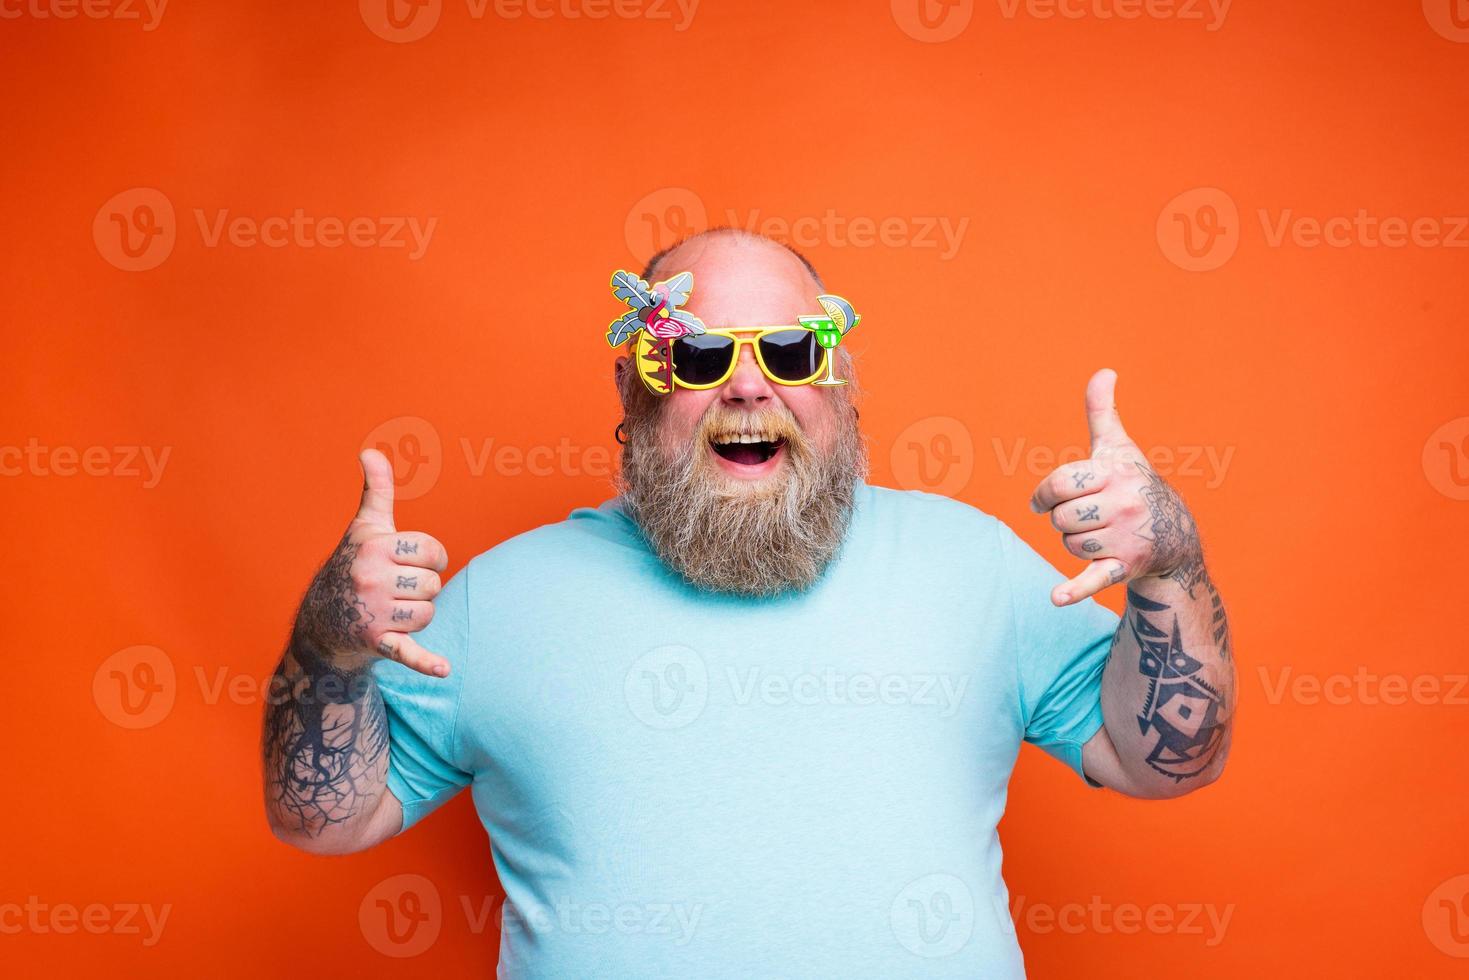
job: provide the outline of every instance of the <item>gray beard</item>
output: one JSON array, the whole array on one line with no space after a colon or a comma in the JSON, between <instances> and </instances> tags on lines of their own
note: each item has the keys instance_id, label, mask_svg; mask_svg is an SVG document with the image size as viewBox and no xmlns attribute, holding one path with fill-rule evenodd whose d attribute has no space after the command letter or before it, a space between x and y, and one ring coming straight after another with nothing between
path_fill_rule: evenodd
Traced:
<instances>
[{"instance_id":1,"label":"gray beard","mask_svg":"<svg viewBox=\"0 0 1469 980\"><path fill-rule=\"evenodd\" d=\"M837 553L850 523L856 487L867 475L867 454L852 405L844 397L833 447L823 454L806 439L787 412L785 459L775 474L757 486L723 474L707 446L707 416L687 445L670 454L659 445L657 416L626 420L627 442L623 449L620 485L626 506L660 560L690 583L705 590L760 597L804 590L815 582Z\"/></svg>"}]
</instances>

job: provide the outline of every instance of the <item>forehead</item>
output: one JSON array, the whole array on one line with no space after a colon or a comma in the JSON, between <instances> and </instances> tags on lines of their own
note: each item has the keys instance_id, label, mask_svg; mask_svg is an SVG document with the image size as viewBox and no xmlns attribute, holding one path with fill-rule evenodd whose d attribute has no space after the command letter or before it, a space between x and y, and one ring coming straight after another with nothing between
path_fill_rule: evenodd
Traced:
<instances>
[{"instance_id":1,"label":"forehead","mask_svg":"<svg viewBox=\"0 0 1469 980\"><path fill-rule=\"evenodd\" d=\"M820 313L819 291L800 259L773 242L717 236L685 243L660 261L653 280L660 281L685 270L694 273L694 288L686 308L711 327L795 323L797 314Z\"/></svg>"}]
</instances>

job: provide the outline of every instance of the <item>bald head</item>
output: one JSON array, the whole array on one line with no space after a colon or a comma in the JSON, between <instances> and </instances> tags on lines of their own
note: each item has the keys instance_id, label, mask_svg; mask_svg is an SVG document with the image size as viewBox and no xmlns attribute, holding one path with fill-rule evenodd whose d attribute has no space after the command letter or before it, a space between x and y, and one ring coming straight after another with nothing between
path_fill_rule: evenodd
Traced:
<instances>
[{"instance_id":1,"label":"bald head","mask_svg":"<svg viewBox=\"0 0 1469 980\"><path fill-rule=\"evenodd\" d=\"M806 272L820 290L824 291L824 284L813 264L801 253L791 246L759 234L731 226L721 226L690 235L654 255L644 267L642 278L650 282L665 269L671 269L675 273L683 270L663 261L681 248L686 253L691 249L701 249L712 239L720 238L731 239L750 247L773 246L783 249L801 263Z\"/></svg>"}]
</instances>

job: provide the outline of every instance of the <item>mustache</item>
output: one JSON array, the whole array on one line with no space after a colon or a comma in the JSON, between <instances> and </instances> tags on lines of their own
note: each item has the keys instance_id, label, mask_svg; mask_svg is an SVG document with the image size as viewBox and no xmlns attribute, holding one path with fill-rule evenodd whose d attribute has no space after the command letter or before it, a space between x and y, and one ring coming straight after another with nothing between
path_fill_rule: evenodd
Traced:
<instances>
[{"instance_id":1,"label":"mustache","mask_svg":"<svg viewBox=\"0 0 1469 980\"><path fill-rule=\"evenodd\" d=\"M734 437L756 437L768 441L784 441L793 448L803 450L809 447L807 437L792 413L784 405L776 405L755 411L733 409L721 402L714 402L699 422L692 441L694 445L717 440L727 440Z\"/></svg>"}]
</instances>

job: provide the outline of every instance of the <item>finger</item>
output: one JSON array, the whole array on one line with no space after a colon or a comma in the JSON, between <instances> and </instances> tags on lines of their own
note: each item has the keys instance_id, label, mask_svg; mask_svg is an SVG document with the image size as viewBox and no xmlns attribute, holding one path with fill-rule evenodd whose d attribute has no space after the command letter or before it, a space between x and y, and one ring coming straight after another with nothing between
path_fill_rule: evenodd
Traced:
<instances>
[{"instance_id":1,"label":"finger","mask_svg":"<svg viewBox=\"0 0 1469 980\"><path fill-rule=\"evenodd\" d=\"M1105 368L1096 372L1089 380L1086 391L1086 409L1093 456L1100 449L1130 445L1131 441L1122 425L1115 403L1116 371Z\"/></svg>"},{"instance_id":2,"label":"finger","mask_svg":"<svg viewBox=\"0 0 1469 980\"><path fill-rule=\"evenodd\" d=\"M437 539L423 532L404 531L393 534L388 543L388 553L394 562L401 565L433 569L440 572L445 570L448 562L446 549Z\"/></svg>"},{"instance_id":3,"label":"finger","mask_svg":"<svg viewBox=\"0 0 1469 980\"><path fill-rule=\"evenodd\" d=\"M388 632L383 634L379 640L377 651L379 655L396 661L416 671L430 676L447 677L450 671L450 666L447 660L427 650L410 637L402 633Z\"/></svg>"},{"instance_id":4,"label":"finger","mask_svg":"<svg viewBox=\"0 0 1469 980\"><path fill-rule=\"evenodd\" d=\"M376 449L364 449L359 455L359 461L363 469L364 483L360 505L356 520L391 530L395 528L393 516L394 489L392 468L383 453Z\"/></svg>"},{"instance_id":5,"label":"finger","mask_svg":"<svg viewBox=\"0 0 1469 980\"><path fill-rule=\"evenodd\" d=\"M1109 526L1112 516L1105 504L1103 495L1088 494L1080 498L1060 503L1050 511L1050 519L1053 527L1064 534L1073 534L1099 530Z\"/></svg>"},{"instance_id":6,"label":"finger","mask_svg":"<svg viewBox=\"0 0 1469 980\"><path fill-rule=\"evenodd\" d=\"M434 604L426 600L417 600L399 599L392 602L386 626L389 630L407 633L419 631L427 626L434 616Z\"/></svg>"},{"instance_id":7,"label":"finger","mask_svg":"<svg viewBox=\"0 0 1469 980\"><path fill-rule=\"evenodd\" d=\"M396 567L390 573L393 579L390 591L395 599L415 599L430 600L440 592L442 587L440 576L432 569L409 567Z\"/></svg>"},{"instance_id":8,"label":"finger","mask_svg":"<svg viewBox=\"0 0 1469 980\"><path fill-rule=\"evenodd\" d=\"M1063 544L1073 556L1088 560L1094 560L1106 557L1113 557L1117 553L1108 537L1107 532L1098 531L1072 534L1064 534L1062 538Z\"/></svg>"},{"instance_id":9,"label":"finger","mask_svg":"<svg viewBox=\"0 0 1469 980\"><path fill-rule=\"evenodd\" d=\"M1037 513L1044 513L1063 501L1094 493L1107 484L1109 475L1105 467L1096 460L1088 459L1064 464L1054 470L1038 484L1031 498L1031 509Z\"/></svg>"},{"instance_id":10,"label":"finger","mask_svg":"<svg viewBox=\"0 0 1469 980\"><path fill-rule=\"evenodd\" d=\"M1073 604L1093 595L1107 587L1122 581L1127 577L1128 571L1126 564L1118 558L1110 557L1090 562L1084 570L1073 578L1053 589L1050 600L1057 606L1065 606Z\"/></svg>"}]
</instances>

